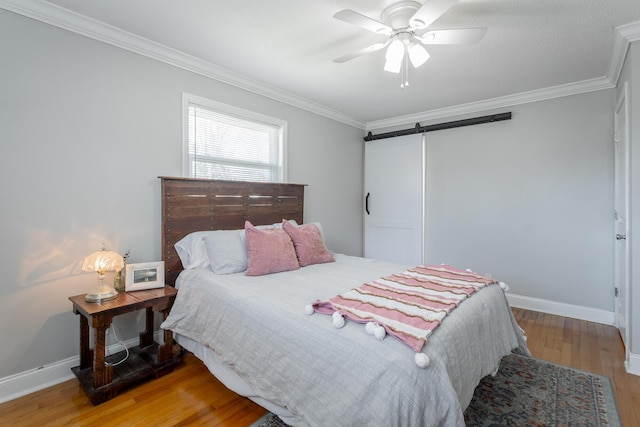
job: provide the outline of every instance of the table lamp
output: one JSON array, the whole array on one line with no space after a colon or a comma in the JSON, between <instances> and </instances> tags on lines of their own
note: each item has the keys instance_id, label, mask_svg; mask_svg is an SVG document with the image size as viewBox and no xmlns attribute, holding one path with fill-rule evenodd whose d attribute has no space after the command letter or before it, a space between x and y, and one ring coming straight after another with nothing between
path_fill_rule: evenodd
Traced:
<instances>
[{"instance_id":1,"label":"table lamp","mask_svg":"<svg viewBox=\"0 0 640 427\"><path fill-rule=\"evenodd\" d=\"M124 259L116 252L107 250L104 248L100 251L94 252L84 259L82 267L82 271L94 271L99 274L96 288L91 292L86 294L85 301L90 302L99 302L114 299L119 293L111 286L105 284L104 279L106 271L120 271L124 266Z\"/></svg>"}]
</instances>

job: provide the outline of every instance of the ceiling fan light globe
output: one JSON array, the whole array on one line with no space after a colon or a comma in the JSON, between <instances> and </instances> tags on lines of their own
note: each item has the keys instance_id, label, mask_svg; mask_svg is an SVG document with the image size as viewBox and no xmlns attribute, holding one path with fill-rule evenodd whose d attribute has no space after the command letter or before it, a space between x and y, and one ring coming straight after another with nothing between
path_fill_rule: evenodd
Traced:
<instances>
[{"instance_id":1,"label":"ceiling fan light globe","mask_svg":"<svg viewBox=\"0 0 640 427\"><path fill-rule=\"evenodd\" d=\"M412 43L408 48L408 52L409 58L413 66L417 68L424 64L428 60L430 56L424 47L416 43Z\"/></svg>"},{"instance_id":2,"label":"ceiling fan light globe","mask_svg":"<svg viewBox=\"0 0 640 427\"><path fill-rule=\"evenodd\" d=\"M395 73L399 73L401 68L402 60L404 58L405 50L405 46L403 42L395 38L391 43L387 49L385 56L386 62L383 70Z\"/></svg>"},{"instance_id":3,"label":"ceiling fan light globe","mask_svg":"<svg viewBox=\"0 0 640 427\"><path fill-rule=\"evenodd\" d=\"M384 68L384 71L390 72L398 74L401 69L402 61L401 59L397 61L386 60Z\"/></svg>"},{"instance_id":4,"label":"ceiling fan light globe","mask_svg":"<svg viewBox=\"0 0 640 427\"><path fill-rule=\"evenodd\" d=\"M396 39L391 42L386 51L385 58L388 61L401 61L404 56L405 47L402 41Z\"/></svg>"}]
</instances>

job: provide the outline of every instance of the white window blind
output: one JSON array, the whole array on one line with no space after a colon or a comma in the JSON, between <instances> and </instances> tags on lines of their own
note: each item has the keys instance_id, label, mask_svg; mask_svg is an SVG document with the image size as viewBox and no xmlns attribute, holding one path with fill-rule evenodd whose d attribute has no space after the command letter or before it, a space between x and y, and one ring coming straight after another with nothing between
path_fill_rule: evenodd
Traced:
<instances>
[{"instance_id":1,"label":"white window blind","mask_svg":"<svg viewBox=\"0 0 640 427\"><path fill-rule=\"evenodd\" d=\"M209 106L189 100L186 104L187 109L188 177L261 182L284 182L283 152L284 124L275 120L229 106L225 106L209 101ZM225 111L219 111L223 108L235 110L233 115ZM239 117L243 112L245 117Z\"/></svg>"}]
</instances>

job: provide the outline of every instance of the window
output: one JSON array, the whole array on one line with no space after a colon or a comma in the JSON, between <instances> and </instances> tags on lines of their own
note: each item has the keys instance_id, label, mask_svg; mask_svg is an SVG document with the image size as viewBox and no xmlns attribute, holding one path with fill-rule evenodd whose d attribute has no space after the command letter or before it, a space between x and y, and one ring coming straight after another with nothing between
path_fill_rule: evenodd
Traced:
<instances>
[{"instance_id":1,"label":"window","mask_svg":"<svg viewBox=\"0 0 640 427\"><path fill-rule=\"evenodd\" d=\"M183 125L184 129L183 144L183 175L187 177L262 182L286 182L285 152L286 122L256 113L188 94L183 94Z\"/></svg>"}]
</instances>

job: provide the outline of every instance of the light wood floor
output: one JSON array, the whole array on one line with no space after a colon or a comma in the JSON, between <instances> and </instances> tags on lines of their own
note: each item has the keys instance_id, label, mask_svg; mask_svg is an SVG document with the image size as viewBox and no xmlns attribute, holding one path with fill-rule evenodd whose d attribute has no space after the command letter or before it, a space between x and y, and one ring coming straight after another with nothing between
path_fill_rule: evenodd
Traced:
<instances>
[{"instance_id":1,"label":"light wood floor","mask_svg":"<svg viewBox=\"0 0 640 427\"><path fill-rule=\"evenodd\" d=\"M65 426L69 425L134 426L177 426L196 425L219 426L248 426L264 414L265 410L248 400L229 391L210 374L199 360L190 354L174 372L161 378L141 384L96 407L92 406L75 379L0 405L0 426ZM623 424L628 427L640 426L640 377L627 374L623 367L624 351L617 329L609 326L518 309L513 309L515 316L527 335L529 347L535 357L602 375L611 378Z\"/></svg>"}]
</instances>

